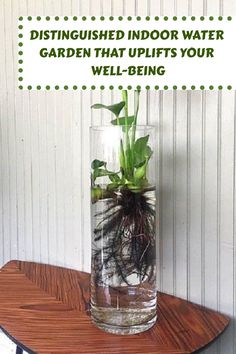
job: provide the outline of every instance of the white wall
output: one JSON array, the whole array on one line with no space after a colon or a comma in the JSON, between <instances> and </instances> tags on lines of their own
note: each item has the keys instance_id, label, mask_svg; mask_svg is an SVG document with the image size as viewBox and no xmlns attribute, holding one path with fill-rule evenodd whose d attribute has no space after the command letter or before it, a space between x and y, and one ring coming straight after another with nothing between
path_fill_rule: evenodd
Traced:
<instances>
[{"instance_id":1,"label":"white wall","mask_svg":"<svg viewBox=\"0 0 236 354\"><path fill-rule=\"evenodd\" d=\"M105 123L110 117L101 112L91 112L90 104L101 101L109 103L119 97L119 92L22 92L17 89L17 16L22 15L162 15L236 15L236 0L228 0L67 0L0 0L0 261L1 265L11 259L31 260L62 265L85 270L89 269L90 230L89 213L89 125ZM236 161L235 92L173 92L142 92L140 121L157 125L159 133L158 165L159 177L160 231L159 289L236 316L236 271L235 204L236 192L235 165ZM236 332L233 322L223 337L207 349L205 353L236 354Z\"/></svg>"}]
</instances>

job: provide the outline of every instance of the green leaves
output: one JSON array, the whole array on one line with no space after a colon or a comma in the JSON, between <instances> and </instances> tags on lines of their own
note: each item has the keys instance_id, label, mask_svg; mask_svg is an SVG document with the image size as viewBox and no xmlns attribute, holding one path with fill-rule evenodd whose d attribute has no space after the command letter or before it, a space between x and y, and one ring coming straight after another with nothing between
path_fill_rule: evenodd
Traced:
<instances>
[{"instance_id":1,"label":"green leaves","mask_svg":"<svg viewBox=\"0 0 236 354\"><path fill-rule=\"evenodd\" d=\"M123 132L123 136L120 140L120 146L118 153L120 169L118 172L110 171L107 167L107 162L96 159L91 163L92 170L91 177L92 181L93 197L94 201L105 198L119 188L128 188L134 192L137 192L148 186L147 174L148 164L153 152L151 148L148 144L149 140L149 135L143 136L137 139L136 140L137 126L137 119L139 108L140 89L134 92L134 110L129 116L128 101L128 90L122 90L122 101L113 105L95 104L91 107L94 109L106 109L116 116L111 121L112 126L119 126ZM106 188L101 187L102 183L106 184ZM105 177L105 183L101 178ZM99 177L101 179L101 183L99 185Z\"/></svg>"},{"instance_id":2,"label":"green leaves","mask_svg":"<svg viewBox=\"0 0 236 354\"><path fill-rule=\"evenodd\" d=\"M120 112L121 112L125 105L125 103L126 102L122 101L116 104L107 106L103 104L95 104L90 107L96 109L101 109L103 108L108 110L113 113L116 117L119 117Z\"/></svg>"},{"instance_id":3,"label":"green leaves","mask_svg":"<svg viewBox=\"0 0 236 354\"><path fill-rule=\"evenodd\" d=\"M149 135L145 136L138 139L137 139L134 145L134 164L136 168L137 168L145 164L150 158L153 152L150 147L151 146L147 145L149 139Z\"/></svg>"},{"instance_id":4,"label":"green leaves","mask_svg":"<svg viewBox=\"0 0 236 354\"><path fill-rule=\"evenodd\" d=\"M95 159L91 164L91 168L93 169L92 176L92 181L95 182L95 180L99 177L103 177L108 176L112 183L118 183L120 180L118 173L113 172L106 169L106 163L106 162ZM104 166L105 168L100 168Z\"/></svg>"},{"instance_id":5,"label":"green leaves","mask_svg":"<svg viewBox=\"0 0 236 354\"><path fill-rule=\"evenodd\" d=\"M131 126L134 121L134 116L128 116L130 117L125 118L127 117L122 117L112 120L111 123L113 125L119 125L124 126L126 123L127 121L127 125Z\"/></svg>"},{"instance_id":6,"label":"green leaves","mask_svg":"<svg viewBox=\"0 0 236 354\"><path fill-rule=\"evenodd\" d=\"M101 161L97 159L93 160L93 162L91 163L91 167L92 169L96 169L106 165L107 164L103 161Z\"/></svg>"},{"instance_id":7,"label":"green leaves","mask_svg":"<svg viewBox=\"0 0 236 354\"><path fill-rule=\"evenodd\" d=\"M147 163L147 159L144 164L137 168L134 175L135 180L139 180L146 176L146 171Z\"/></svg>"}]
</instances>

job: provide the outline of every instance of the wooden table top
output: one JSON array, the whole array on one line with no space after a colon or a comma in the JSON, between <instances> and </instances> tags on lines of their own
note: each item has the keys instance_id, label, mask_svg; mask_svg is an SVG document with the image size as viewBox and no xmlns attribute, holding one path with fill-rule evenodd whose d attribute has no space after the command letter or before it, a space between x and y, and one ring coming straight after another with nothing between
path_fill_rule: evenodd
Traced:
<instances>
[{"instance_id":1,"label":"wooden table top","mask_svg":"<svg viewBox=\"0 0 236 354\"><path fill-rule=\"evenodd\" d=\"M154 354L177 354L192 353L206 345L219 335L229 323L229 319L221 314L172 296L161 293L158 294L158 320L155 326L146 332L129 336L119 336L106 333L96 328L92 323L89 316L89 274L73 270L30 262L11 261L0 270L0 326L15 342L30 353L47 354L51 353L58 354L77 354L81 353L94 354L143 353Z\"/></svg>"}]
</instances>

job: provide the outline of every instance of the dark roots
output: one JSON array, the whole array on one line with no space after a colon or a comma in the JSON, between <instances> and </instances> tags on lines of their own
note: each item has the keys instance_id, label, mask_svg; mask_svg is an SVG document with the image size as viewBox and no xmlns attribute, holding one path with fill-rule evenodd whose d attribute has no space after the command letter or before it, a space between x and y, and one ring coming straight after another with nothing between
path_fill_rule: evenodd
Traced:
<instances>
[{"instance_id":1,"label":"dark roots","mask_svg":"<svg viewBox=\"0 0 236 354\"><path fill-rule=\"evenodd\" d=\"M104 281L104 274L106 278L117 277L119 281L130 285L128 276L136 274L140 282L145 280L150 281L154 276L154 272L156 256L155 237L155 210L154 201L149 197L149 192L155 193L153 189L145 190L135 193L127 188L125 188L113 193L111 198L102 201L106 207L95 215L96 218L101 218L101 220L94 230L93 251L93 256L92 265L94 269L96 283L98 284Z\"/></svg>"}]
</instances>

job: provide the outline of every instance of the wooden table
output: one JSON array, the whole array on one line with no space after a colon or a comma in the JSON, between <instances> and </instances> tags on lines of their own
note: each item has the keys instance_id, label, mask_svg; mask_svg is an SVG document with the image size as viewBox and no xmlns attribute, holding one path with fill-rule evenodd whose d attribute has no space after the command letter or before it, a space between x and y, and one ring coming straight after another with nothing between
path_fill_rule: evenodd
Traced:
<instances>
[{"instance_id":1,"label":"wooden table","mask_svg":"<svg viewBox=\"0 0 236 354\"><path fill-rule=\"evenodd\" d=\"M30 353L47 354L51 353L58 354L77 354L81 353L94 354L142 353L175 354L191 353L205 346L220 334L229 323L229 318L218 313L172 296L161 293L158 294L158 320L155 326L147 332L130 336L119 336L105 333L95 327L91 322L89 315L89 274L69 269L29 262L11 261L0 270L0 325L4 332L18 345L17 353L21 353L23 348Z\"/></svg>"}]
</instances>

